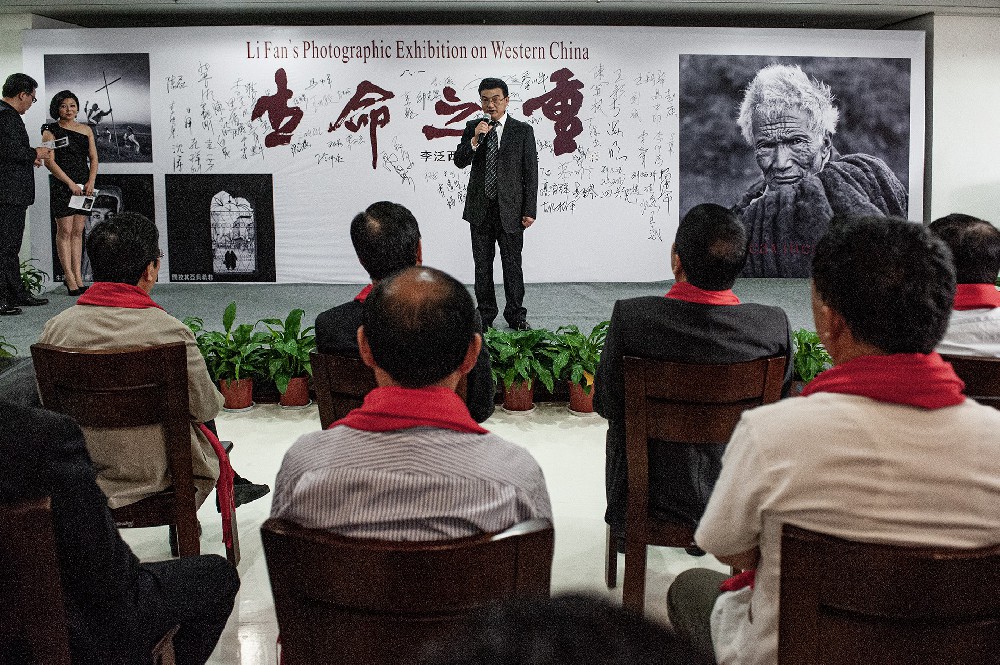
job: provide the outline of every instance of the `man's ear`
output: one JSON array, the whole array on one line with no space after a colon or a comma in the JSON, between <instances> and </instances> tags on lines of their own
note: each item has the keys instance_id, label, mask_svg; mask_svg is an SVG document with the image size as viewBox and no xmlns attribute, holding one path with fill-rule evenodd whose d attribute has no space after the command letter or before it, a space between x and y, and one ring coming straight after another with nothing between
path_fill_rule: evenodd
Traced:
<instances>
[{"instance_id":1,"label":"man's ear","mask_svg":"<svg viewBox=\"0 0 1000 665\"><path fill-rule=\"evenodd\" d=\"M672 272L676 281L681 279L684 273L684 270L679 256L676 250L676 242L671 245L670 255Z\"/></svg>"},{"instance_id":2,"label":"man's ear","mask_svg":"<svg viewBox=\"0 0 1000 665\"><path fill-rule=\"evenodd\" d=\"M824 165L828 162L832 154L832 142L831 137L829 133L824 133L823 143L822 147L823 161Z\"/></svg>"},{"instance_id":3,"label":"man's ear","mask_svg":"<svg viewBox=\"0 0 1000 665\"><path fill-rule=\"evenodd\" d=\"M460 375L465 375L469 373L475 365L479 356L483 342L481 334L476 333L470 342L465 356L459 368Z\"/></svg>"},{"instance_id":4,"label":"man's ear","mask_svg":"<svg viewBox=\"0 0 1000 665\"><path fill-rule=\"evenodd\" d=\"M376 365L367 338L364 331L364 327L360 326L357 331L357 337L360 356L365 365L373 369L377 366Z\"/></svg>"},{"instance_id":5,"label":"man's ear","mask_svg":"<svg viewBox=\"0 0 1000 665\"><path fill-rule=\"evenodd\" d=\"M422 240L418 240L418 244L416 250L415 265L419 266L422 265Z\"/></svg>"}]
</instances>

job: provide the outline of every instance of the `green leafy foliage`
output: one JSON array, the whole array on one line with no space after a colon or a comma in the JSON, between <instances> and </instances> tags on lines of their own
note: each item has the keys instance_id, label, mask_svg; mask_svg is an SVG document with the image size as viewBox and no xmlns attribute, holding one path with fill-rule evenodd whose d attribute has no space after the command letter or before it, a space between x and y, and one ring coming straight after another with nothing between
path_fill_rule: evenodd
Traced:
<instances>
[{"instance_id":1,"label":"green leafy foliage","mask_svg":"<svg viewBox=\"0 0 1000 665\"><path fill-rule=\"evenodd\" d=\"M592 392L593 380L605 341L610 321L603 321L595 326L589 335L584 335L576 325L566 325L559 328L550 338L556 353L552 361L552 373L558 379L581 385L586 395Z\"/></svg>"},{"instance_id":2,"label":"green leafy foliage","mask_svg":"<svg viewBox=\"0 0 1000 665\"><path fill-rule=\"evenodd\" d=\"M48 273L41 269L31 265L37 259L31 258L26 261L20 263L20 273L21 281L25 289L33 295L42 292L45 282L48 278Z\"/></svg>"},{"instance_id":3,"label":"green leafy foliage","mask_svg":"<svg viewBox=\"0 0 1000 665\"><path fill-rule=\"evenodd\" d=\"M312 327L301 329L301 320L305 310L296 308L292 310L284 321L276 318L262 319L258 322L268 327L269 335L265 349L267 357L267 372L273 378L278 389L282 394L286 391L290 379L312 374L309 353L316 348L316 342Z\"/></svg>"},{"instance_id":4,"label":"green leafy foliage","mask_svg":"<svg viewBox=\"0 0 1000 665\"><path fill-rule=\"evenodd\" d=\"M205 330L203 321L196 317L186 317L183 322L193 331L200 350L205 359L211 376L215 381L236 380L262 374L267 368L267 358L265 346L269 339L269 335L255 330L256 324L241 324L234 327L237 306L235 301L226 306L223 316L223 331Z\"/></svg>"},{"instance_id":5,"label":"green leafy foliage","mask_svg":"<svg viewBox=\"0 0 1000 665\"><path fill-rule=\"evenodd\" d=\"M495 382L502 382L506 390L515 383L539 380L551 393L554 385L553 363L558 353L552 342L552 333L544 329L536 329L523 331L489 328L484 336L490 355L492 374Z\"/></svg>"},{"instance_id":6,"label":"green leafy foliage","mask_svg":"<svg viewBox=\"0 0 1000 665\"><path fill-rule=\"evenodd\" d=\"M17 352L16 347L6 341L6 339L4 336L0 336L0 358L8 358L16 356Z\"/></svg>"},{"instance_id":7,"label":"green leafy foliage","mask_svg":"<svg viewBox=\"0 0 1000 665\"><path fill-rule=\"evenodd\" d=\"M793 332L794 352L793 361L795 374L799 379L808 383L817 375L832 366L832 359L820 341L817 333L803 328Z\"/></svg>"}]
</instances>

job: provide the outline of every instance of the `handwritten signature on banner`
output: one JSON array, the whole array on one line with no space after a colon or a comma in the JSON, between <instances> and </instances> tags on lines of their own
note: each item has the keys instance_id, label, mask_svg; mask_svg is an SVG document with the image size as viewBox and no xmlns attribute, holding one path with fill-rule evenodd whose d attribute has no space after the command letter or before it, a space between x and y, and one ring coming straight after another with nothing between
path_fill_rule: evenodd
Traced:
<instances>
[{"instance_id":1,"label":"handwritten signature on banner","mask_svg":"<svg viewBox=\"0 0 1000 665\"><path fill-rule=\"evenodd\" d=\"M169 134L174 172L206 172L231 159L264 159L273 149L288 146L292 157L307 154L316 165L328 163L335 168L347 163L347 153L367 145L373 169L384 168L398 177L401 184L416 188L416 173L452 209L462 209L468 176L452 166L455 147L466 126L482 112L474 86L464 100L460 91L471 87L456 83L452 77L428 74L421 80L413 75L426 72L407 69L394 80L362 80L354 86L330 74L313 75L296 85L294 73L281 67L274 70L273 83L260 90L255 82L235 79L227 87L209 83L214 78L209 64L199 62L196 76L176 72L166 77ZM535 127L551 122L552 133L535 131L540 154L563 158L555 162L543 159L539 174L539 212L571 214L588 200L610 199L634 207L649 223L648 239L662 241L660 220L673 203L676 179L670 169L677 139L676 119L678 98L661 69L629 73L597 63L582 73L587 84L568 66L546 73L530 70L506 76L520 112ZM380 137L400 119L421 134L427 148L419 148L398 133L389 135L387 149L380 148ZM420 124L420 118L431 115L436 119ZM442 139L456 143L438 148Z\"/></svg>"}]
</instances>

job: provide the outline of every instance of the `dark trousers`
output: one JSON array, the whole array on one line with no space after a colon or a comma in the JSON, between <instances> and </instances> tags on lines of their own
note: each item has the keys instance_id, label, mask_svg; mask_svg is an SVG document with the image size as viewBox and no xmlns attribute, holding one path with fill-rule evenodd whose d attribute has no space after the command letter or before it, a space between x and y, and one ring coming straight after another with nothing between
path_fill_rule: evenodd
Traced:
<instances>
[{"instance_id":1,"label":"dark trousers","mask_svg":"<svg viewBox=\"0 0 1000 665\"><path fill-rule=\"evenodd\" d=\"M715 664L716 660L711 635L710 617L716 600L720 594L719 586L729 577L721 572L700 568L695 568L684 571L677 576L668 589L667 599L669 620L676 633L692 647L703 665Z\"/></svg>"},{"instance_id":2,"label":"dark trousers","mask_svg":"<svg viewBox=\"0 0 1000 665\"><path fill-rule=\"evenodd\" d=\"M25 225L26 206L12 206L0 205L0 304L16 304L16 301L28 295L21 282L18 256L22 241Z\"/></svg>"},{"instance_id":3,"label":"dark trousers","mask_svg":"<svg viewBox=\"0 0 1000 665\"><path fill-rule=\"evenodd\" d=\"M217 555L203 555L167 561L141 564L144 576L140 584L140 592L150 601L140 609L137 624L143 632L150 647L175 625L181 626L173 639L177 665L201 665L206 662L214 649L231 613L240 582L236 569L225 559Z\"/></svg>"},{"instance_id":4,"label":"dark trousers","mask_svg":"<svg viewBox=\"0 0 1000 665\"><path fill-rule=\"evenodd\" d=\"M498 202L488 201L484 222L479 225L470 225L472 246L475 269L475 296L484 327L491 326L499 311L493 281L493 265L496 246L499 245L506 301L504 309L504 319L512 327L526 319L526 310L523 306L524 288L521 258L523 243L523 229L513 233L505 231L500 221Z\"/></svg>"}]
</instances>

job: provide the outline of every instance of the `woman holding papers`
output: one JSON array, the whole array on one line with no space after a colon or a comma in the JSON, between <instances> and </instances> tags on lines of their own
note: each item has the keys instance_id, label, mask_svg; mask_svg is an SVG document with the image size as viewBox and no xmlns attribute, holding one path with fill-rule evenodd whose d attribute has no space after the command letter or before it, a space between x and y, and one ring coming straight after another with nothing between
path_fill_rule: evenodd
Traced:
<instances>
[{"instance_id":1,"label":"woman holding papers","mask_svg":"<svg viewBox=\"0 0 1000 665\"><path fill-rule=\"evenodd\" d=\"M64 274L64 281L69 295L78 296L86 289L81 272L83 234L89 211L71 206L71 196L92 196L98 168L97 150L91 126L76 121L79 105L78 97L66 89L54 95L50 105L50 116L58 120L42 126L42 139L46 142L53 142L53 149L45 163L50 172L50 211L56 222L56 248Z\"/></svg>"}]
</instances>

